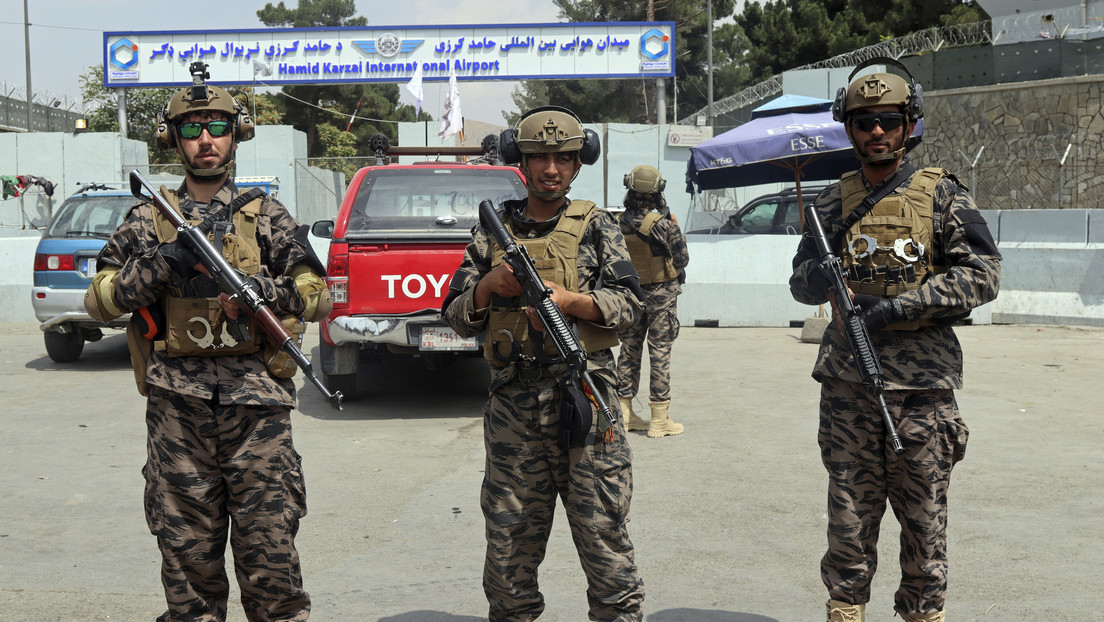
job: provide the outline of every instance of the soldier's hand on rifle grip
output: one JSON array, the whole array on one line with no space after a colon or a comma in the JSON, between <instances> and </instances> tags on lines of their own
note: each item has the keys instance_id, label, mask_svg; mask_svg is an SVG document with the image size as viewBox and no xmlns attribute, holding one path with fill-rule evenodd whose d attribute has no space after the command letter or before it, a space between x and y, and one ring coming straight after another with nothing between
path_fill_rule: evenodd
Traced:
<instances>
[{"instance_id":1,"label":"soldier's hand on rifle grip","mask_svg":"<svg viewBox=\"0 0 1104 622\"><path fill-rule=\"evenodd\" d=\"M862 294L853 294L853 301L855 306L862 310L861 318L866 325L868 331L872 333L880 331L888 325L905 319L899 301Z\"/></svg>"},{"instance_id":2,"label":"soldier's hand on rifle grip","mask_svg":"<svg viewBox=\"0 0 1104 622\"><path fill-rule=\"evenodd\" d=\"M198 275L202 266L197 255L178 240L163 243L158 246L158 252L174 273L186 280ZM206 274L206 269L201 271Z\"/></svg>"}]
</instances>

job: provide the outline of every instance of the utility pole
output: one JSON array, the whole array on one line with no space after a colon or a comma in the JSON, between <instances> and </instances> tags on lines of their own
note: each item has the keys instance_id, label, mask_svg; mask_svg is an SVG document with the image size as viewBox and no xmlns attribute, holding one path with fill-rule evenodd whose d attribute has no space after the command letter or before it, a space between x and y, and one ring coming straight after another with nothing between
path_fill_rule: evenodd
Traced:
<instances>
[{"instance_id":1,"label":"utility pole","mask_svg":"<svg viewBox=\"0 0 1104 622\"><path fill-rule=\"evenodd\" d=\"M713 29L712 0L706 0L707 4L707 21L708 31L707 40L707 123L711 128L714 122L713 115L713 55Z\"/></svg>"},{"instance_id":2,"label":"utility pole","mask_svg":"<svg viewBox=\"0 0 1104 622\"><path fill-rule=\"evenodd\" d=\"M28 1L23 0L25 36L25 53L26 75L27 126L27 132L33 131L33 126L32 122L33 116L33 96L31 74L31 63L29 39L29 24Z\"/></svg>"},{"instance_id":3,"label":"utility pole","mask_svg":"<svg viewBox=\"0 0 1104 622\"><path fill-rule=\"evenodd\" d=\"M665 78L659 76L656 80L656 97L657 125L666 125L666 95ZM655 0L648 0L646 12L646 21L651 22L655 21L655 8L654 4ZM672 57L672 66L675 63Z\"/></svg>"}]
</instances>

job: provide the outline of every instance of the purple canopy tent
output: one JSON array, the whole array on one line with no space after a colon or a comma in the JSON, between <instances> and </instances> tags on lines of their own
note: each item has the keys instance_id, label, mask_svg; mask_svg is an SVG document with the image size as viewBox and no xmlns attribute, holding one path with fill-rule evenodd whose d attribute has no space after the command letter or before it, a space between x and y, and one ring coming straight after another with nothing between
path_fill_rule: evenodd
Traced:
<instances>
[{"instance_id":1,"label":"purple canopy tent","mask_svg":"<svg viewBox=\"0 0 1104 622\"><path fill-rule=\"evenodd\" d=\"M753 110L751 121L691 148L691 156L688 164L687 181L702 190L737 187L767 183L795 181L799 204L802 178L813 180L837 179L846 172L857 170L859 166L843 124L832 119L831 101L794 95L784 95ZM924 124L920 120L908 142L910 149L920 142Z\"/></svg>"}]
</instances>

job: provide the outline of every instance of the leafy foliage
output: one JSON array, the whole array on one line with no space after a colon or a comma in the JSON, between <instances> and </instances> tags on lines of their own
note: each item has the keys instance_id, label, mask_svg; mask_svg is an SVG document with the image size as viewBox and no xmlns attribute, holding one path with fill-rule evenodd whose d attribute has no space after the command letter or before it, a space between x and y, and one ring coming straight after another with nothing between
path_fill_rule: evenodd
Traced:
<instances>
[{"instance_id":1,"label":"leafy foliage","mask_svg":"<svg viewBox=\"0 0 1104 622\"><path fill-rule=\"evenodd\" d=\"M715 24L713 32L713 78L714 102L788 69L809 64L887 39L934 26L973 22L988 18L973 0L747 0L742 13L734 14L734 0L650 0L654 9L654 21L675 21L677 53L675 79L666 82L669 121L702 109L708 101L708 27L705 1L711 1ZM541 105L559 105L571 109L585 122L655 122L656 80L597 80L525 81L513 92L513 101L521 111ZM554 0L563 20L575 22L639 21L647 19L643 2L628 0ZM514 113L509 119L513 123L521 113Z\"/></svg>"},{"instance_id":2,"label":"leafy foliage","mask_svg":"<svg viewBox=\"0 0 1104 622\"><path fill-rule=\"evenodd\" d=\"M161 149L157 146L156 139L157 117L176 90L169 88L127 88L126 93L127 129L128 137L146 142L149 148L150 159L151 163L180 162L173 150ZM79 77L83 101L92 111L88 116L89 131L110 132L119 132L119 117L118 89L110 90L104 87L103 66L90 66L87 72Z\"/></svg>"},{"instance_id":3,"label":"leafy foliage","mask_svg":"<svg viewBox=\"0 0 1104 622\"><path fill-rule=\"evenodd\" d=\"M355 155L369 155L368 140L375 132L387 135L393 143L397 143L397 122L433 119L425 111L415 117L414 106L399 104L399 86L395 84L370 85L356 84L337 85L295 85L283 87L278 107L285 122L307 134L308 154L312 157L324 156L334 149L346 149L345 145L330 144L330 140L347 140L347 133L355 140ZM270 3L256 13L266 26L306 28L367 25L367 18L354 16L356 8L354 0L298 0L298 8L288 9L282 1L275 6ZM322 130L323 124L344 132L338 133Z\"/></svg>"}]
</instances>

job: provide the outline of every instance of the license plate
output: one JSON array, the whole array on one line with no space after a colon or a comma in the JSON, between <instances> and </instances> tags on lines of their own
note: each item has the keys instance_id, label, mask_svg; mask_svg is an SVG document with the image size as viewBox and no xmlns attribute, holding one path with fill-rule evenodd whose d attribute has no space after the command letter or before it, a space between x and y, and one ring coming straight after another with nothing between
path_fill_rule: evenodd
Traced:
<instances>
[{"instance_id":1,"label":"license plate","mask_svg":"<svg viewBox=\"0 0 1104 622\"><path fill-rule=\"evenodd\" d=\"M474 351L478 349L478 344L474 338L462 338L454 331L446 327L422 327L421 336L420 350L425 351L431 350L442 351Z\"/></svg>"},{"instance_id":2,"label":"license plate","mask_svg":"<svg viewBox=\"0 0 1104 622\"><path fill-rule=\"evenodd\" d=\"M96 266L95 258L84 258L80 260L80 270L83 275L88 278L94 278L96 273L95 264Z\"/></svg>"}]
</instances>

